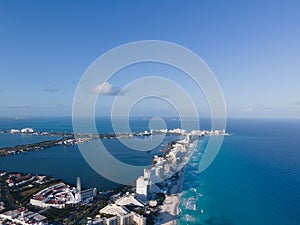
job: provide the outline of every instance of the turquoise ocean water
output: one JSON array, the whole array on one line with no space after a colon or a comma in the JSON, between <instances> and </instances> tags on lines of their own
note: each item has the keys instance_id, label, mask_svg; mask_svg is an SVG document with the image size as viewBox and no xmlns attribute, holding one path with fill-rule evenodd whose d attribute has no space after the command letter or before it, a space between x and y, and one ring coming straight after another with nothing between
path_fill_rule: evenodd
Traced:
<instances>
[{"instance_id":1,"label":"turquoise ocean water","mask_svg":"<svg viewBox=\"0 0 300 225\"><path fill-rule=\"evenodd\" d=\"M228 130L232 135L225 138L221 149L216 159L207 170L199 175L197 164L205 147L206 139L202 141L186 169L183 186L183 194L180 206L181 213L178 224L237 225L300 225L300 140L298 136L300 132L300 121L286 120L228 120Z\"/></svg>"},{"instance_id":2,"label":"turquoise ocean water","mask_svg":"<svg viewBox=\"0 0 300 225\"><path fill-rule=\"evenodd\" d=\"M227 130L231 135L225 137L222 147L216 159L207 170L202 173L198 173L198 166L202 153L205 149L207 138L201 139L195 152L185 171L183 183L183 190L178 224L237 225L268 225L272 224L281 225L300 225L300 137L300 120L276 120L230 119ZM77 176L81 177L84 187L97 186L99 190L105 190L118 185L108 181L94 172L82 158L76 146L51 148L36 152L31 152L4 158L0 158L0 170L4 170L37 173L52 175L59 177L69 182L74 183ZM32 127L41 131L64 131L68 132L72 130L70 118L36 118L34 119L14 120L0 119L0 130L14 128ZM125 149L117 140L106 140L106 145L116 157L125 162L132 163L137 162L141 165L151 162L152 154L158 154L161 146L150 153L143 153L137 154L129 149ZM148 120L139 119L131 122L132 131L142 131L148 128ZM97 123L99 132L108 132L112 130L109 120L99 119ZM180 124L175 119L167 121L168 128L177 128ZM1 146L7 145L7 140L0 137ZM205 128L209 128L209 123L205 120L201 125ZM171 141L170 137L165 142Z\"/></svg>"}]
</instances>

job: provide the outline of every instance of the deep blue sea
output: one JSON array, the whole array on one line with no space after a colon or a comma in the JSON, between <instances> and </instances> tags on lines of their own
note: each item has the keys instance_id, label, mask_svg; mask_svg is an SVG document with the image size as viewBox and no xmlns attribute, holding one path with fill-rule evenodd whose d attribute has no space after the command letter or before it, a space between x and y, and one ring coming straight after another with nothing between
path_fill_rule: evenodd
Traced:
<instances>
[{"instance_id":1,"label":"deep blue sea","mask_svg":"<svg viewBox=\"0 0 300 225\"><path fill-rule=\"evenodd\" d=\"M227 130L231 135L225 137L222 147L216 159L207 170L202 173L198 172L199 161L206 146L207 138L201 140L191 160L185 170L182 197L180 208L179 224L236 225L300 225L300 137L300 120L228 119ZM84 187L96 186L100 190L105 190L118 185L108 181L93 171L83 159L78 150L77 146L60 146L13 156L0 159L0 170L16 171L52 175L63 179L71 183L75 183L76 176L80 176ZM0 119L0 130L15 128L31 127L40 131L72 131L71 118L31 118L22 120L6 119ZM127 163L137 162L141 165L151 162L152 156L159 153L161 146L149 153L141 152L137 154L131 152L115 139L109 140L104 143L111 151L114 156ZM134 119L130 124L133 131L142 131L148 128L148 119ZM97 119L97 127L100 132L111 132L110 120L104 119ZM175 128L180 125L178 121L172 119L167 121L168 128ZM7 146L7 140L0 137L0 146ZM209 121L203 121L201 128L209 128ZM172 139L169 136L163 145Z\"/></svg>"}]
</instances>

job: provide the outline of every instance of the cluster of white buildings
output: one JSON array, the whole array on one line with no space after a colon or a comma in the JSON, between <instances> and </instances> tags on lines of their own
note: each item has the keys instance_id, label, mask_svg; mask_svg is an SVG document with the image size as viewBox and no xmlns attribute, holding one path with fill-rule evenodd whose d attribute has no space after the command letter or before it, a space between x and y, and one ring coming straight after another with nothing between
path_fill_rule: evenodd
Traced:
<instances>
[{"instance_id":1,"label":"cluster of white buildings","mask_svg":"<svg viewBox=\"0 0 300 225\"><path fill-rule=\"evenodd\" d=\"M80 203L88 204L88 203L92 202L97 193L97 192L96 188L87 189L82 191L81 188L80 178L77 178L77 187L70 187L70 186L63 183L62 182L51 186L46 188L32 196L30 200L30 204L36 206L38 206L44 208L50 207L61 208L59 209L65 208L66 205L72 205Z\"/></svg>"},{"instance_id":2,"label":"cluster of white buildings","mask_svg":"<svg viewBox=\"0 0 300 225\"><path fill-rule=\"evenodd\" d=\"M22 187L24 186L29 188L34 186L36 184L42 184L47 182L46 176L41 176L28 174L12 173L8 175L8 177L5 182L6 182L9 187ZM3 172L5 173L1 173L0 176L3 176L7 173Z\"/></svg>"},{"instance_id":3,"label":"cluster of white buildings","mask_svg":"<svg viewBox=\"0 0 300 225\"><path fill-rule=\"evenodd\" d=\"M35 225L47 225L48 223L47 218L43 216L38 213L35 213L30 211L25 208L18 208L18 209L11 211L7 211L1 214L0 215L0 224L10 224ZM9 221L13 223L11 223L7 222Z\"/></svg>"},{"instance_id":4,"label":"cluster of white buildings","mask_svg":"<svg viewBox=\"0 0 300 225\"><path fill-rule=\"evenodd\" d=\"M194 130L189 133L192 135L204 136L207 135L228 135L225 130L226 129L221 129L223 130Z\"/></svg>"},{"instance_id":5,"label":"cluster of white buildings","mask_svg":"<svg viewBox=\"0 0 300 225\"><path fill-rule=\"evenodd\" d=\"M166 134L170 134L187 135L195 135L199 136L212 135L227 135L227 132L226 134L225 129L219 130L194 130L190 132L187 132L186 130L178 128L174 128L176 129L172 129L168 130L169 129L152 130L151 129L150 134L155 134L159 133Z\"/></svg>"},{"instance_id":6,"label":"cluster of white buildings","mask_svg":"<svg viewBox=\"0 0 300 225\"><path fill-rule=\"evenodd\" d=\"M139 177L136 181L136 195L142 202L146 203L150 200L158 193L165 193L154 184L164 181L169 178L181 169L182 169L189 159L189 158L192 153L195 146L195 141L192 140L192 135L188 133L185 139L178 141L173 145L171 150L167 154L163 156L154 156L153 160L154 164L150 169L144 171L144 175ZM182 130L176 130L173 132L182 132Z\"/></svg>"},{"instance_id":7,"label":"cluster of white buildings","mask_svg":"<svg viewBox=\"0 0 300 225\"><path fill-rule=\"evenodd\" d=\"M89 220L87 224L90 225L96 225L94 224L101 225L130 225L134 224L139 225L146 225L146 217L142 216L135 212L129 210L127 207L137 207L141 208L145 205L137 198L133 195L127 195L123 197L122 197L115 202L114 204L110 204L103 208L99 211L99 215L93 220ZM107 217L102 217L101 215L105 215Z\"/></svg>"},{"instance_id":8,"label":"cluster of white buildings","mask_svg":"<svg viewBox=\"0 0 300 225\"><path fill-rule=\"evenodd\" d=\"M197 143L198 138L202 136L209 135L227 135L225 130L195 130L188 132L185 130L177 128L172 130L165 129L157 130L151 130L151 134L158 133L178 134L183 136L184 134L185 138L184 139L176 141L176 143L172 145L172 148L163 156L154 156L153 161L154 165L149 169L144 171L144 175L139 177L136 181L136 192L137 196L142 202L146 203L157 193L163 193L163 191L158 188L154 183L159 183L169 178L184 167L190 158Z\"/></svg>"},{"instance_id":9,"label":"cluster of white buildings","mask_svg":"<svg viewBox=\"0 0 300 225\"><path fill-rule=\"evenodd\" d=\"M144 178L145 180L147 175L154 184L169 178L184 167L184 166L188 161L191 155L199 137L203 136L212 135L229 135L223 130L195 130L188 132L185 130L177 128L178 129L168 130L150 131L153 133L157 132L175 134L179 134L186 137L183 139L178 141L173 145L171 150L166 155L162 156L154 156L153 162L155 164L149 171L146 175L146 177L144 173ZM139 179L142 181L142 178Z\"/></svg>"},{"instance_id":10,"label":"cluster of white buildings","mask_svg":"<svg viewBox=\"0 0 300 225\"><path fill-rule=\"evenodd\" d=\"M171 130L166 129L154 130L153 129L149 132L152 134L162 133L165 134L180 134L184 135L187 134L187 131L183 129L177 128L173 129L169 129Z\"/></svg>"},{"instance_id":11,"label":"cluster of white buildings","mask_svg":"<svg viewBox=\"0 0 300 225\"><path fill-rule=\"evenodd\" d=\"M73 139L75 138L72 138L62 141L57 142L58 145L72 145L85 143L92 140L92 138L86 137L80 137L82 138L76 137L78 138Z\"/></svg>"},{"instance_id":12,"label":"cluster of white buildings","mask_svg":"<svg viewBox=\"0 0 300 225\"><path fill-rule=\"evenodd\" d=\"M31 128L24 128L20 130L16 129L12 129L8 132L13 134L16 133L34 133L34 130Z\"/></svg>"}]
</instances>

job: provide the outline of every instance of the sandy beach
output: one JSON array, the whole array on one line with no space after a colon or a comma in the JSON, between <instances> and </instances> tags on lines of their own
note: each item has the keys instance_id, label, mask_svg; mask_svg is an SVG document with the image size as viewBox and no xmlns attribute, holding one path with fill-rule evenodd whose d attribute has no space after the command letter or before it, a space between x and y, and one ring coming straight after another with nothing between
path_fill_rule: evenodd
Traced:
<instances>
[{"instance_id":1,"label":"sandy beach","mask_svg":"<svg viewBox=\"0 0 300 225\"><path fill-rule=\"evenodd\" d=\"M167 196L163 205L161 208L161 211L156 224L170 225L174 225L177 224L178 211L178 207L180 200L180 194L176 194L176 195Z\"/></svg>"},{"instance_id":2,"label":"sandy beach","mask_svg":"<svg viewBox=\"0 0 300 225\"><path fill-rule=\"evenodd\" d=\"M182 182L184 171L185 170L181 170L178 174L179 175L177 185L174 185L171 192L175 194L168 195L165 200L163 205L161 206L159 215L157 219L155 224L160 225L176 225L179 212L178 206L179 206L181 194L182 186Z\"/></svg>"}]
</instances>

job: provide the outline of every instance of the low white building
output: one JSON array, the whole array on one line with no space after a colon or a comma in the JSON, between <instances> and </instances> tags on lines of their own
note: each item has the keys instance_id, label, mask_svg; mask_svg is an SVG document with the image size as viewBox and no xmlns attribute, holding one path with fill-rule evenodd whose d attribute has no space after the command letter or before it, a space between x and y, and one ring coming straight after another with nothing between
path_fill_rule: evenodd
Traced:
<instances>
[{"instance_id":1,"label":"low white building","mask_svg":"<svg viewBox=\"0 0 300 225\"><path fill-rule=\"evenodd\" d=\"M14 134L15 133L20 133L20 130L15 129L11 129L10 132L10 133Z\"/></svg>"},{"instance_id":2,"label":"low white building","mask_svg":"<svg viewBox=\"0 0 300 225\"><path fill-rule=\"evenodd\" d=\"M98 212L101 214L113 215L113 217L107 218L100 218L89 224L93 224L118 225L130 225L134 224L141 225L146 225L146 219L145 217L134 212L130 212L125 206L121 206L116 204L110 204L105 207ZM120 202L126 202L130 199L126 199L122 198Z\"/></svg>"},{"instance_id":3,"label":"low white building","mask_svg":"<svg viewBox=\"0 0 300 225\"><path fill-rule=\"evenodd\" d=\"M87 204L91 203L94 199L97 194L97 189L95 188L89 188L91 189L84 190L80 192L80 196L82 203Z\"/></svg>"},{"instance_id":4,"label":"low white building","mask_svg":"<svg viewBox=\"0 0 300 225\"><path fill-rule=\"evenodd\" d=\"M31 199L30 200L30 204L44 208L51 207L59 208L61 209L66 207L66 205L69 205L81 203L87 204L93 201L94 197L96 196L97 192L96 188L93 188L81 191L81 185L80 185L75 188L76 187L71 187L61 182L61 183L56 184L46 188L39 192L33 195Z\"/></svg>"},{"instance_id":5,"label":"low white building","mask_svg":"<svg viewBox=\"0 0 300 225\"><path fill-rule=\"evenodd\" d=\"M8 211L4 213L0 214L0 218L8 220L13 222L13 223L25 225L33 224L36 225L47 225L47 218L37 213L32 212L28 210L25 208L19 208L17 209L12 211Z\"/></svg>"},{"instance_id":6,"label":"low white building","mask_svg":"<svg viewBox=\"0 0 300 225\"><path fill-rule=\"evenodd\" d=\"M87 225L106 225L106 218L99 218L93 221L88 221Z\"/></svg>"}]
</instances>

